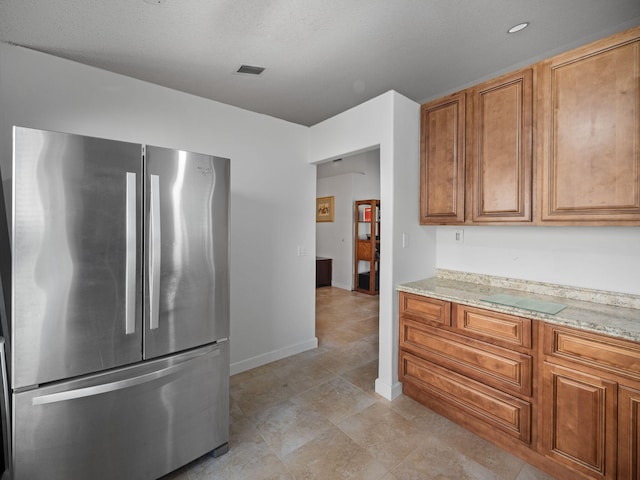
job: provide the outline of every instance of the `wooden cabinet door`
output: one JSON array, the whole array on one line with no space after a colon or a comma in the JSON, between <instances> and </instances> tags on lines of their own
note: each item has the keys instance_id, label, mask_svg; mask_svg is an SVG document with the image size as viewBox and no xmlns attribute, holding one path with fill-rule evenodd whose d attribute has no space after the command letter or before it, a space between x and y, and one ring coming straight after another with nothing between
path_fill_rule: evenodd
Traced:
<instances>
[{"instance_id":1,"label":"wooden cabinet door","mask_svg":"<svg viewBox=\"0 0 640 480\"><path fill-rule=\"evenodd\" d=\"M467 162L472 172L472 182L470 190L473 222L530 222L532 218L532 120L533 98L533 70L529 68L489 81L472 89L469 112L472 118L468 134Z\"/></svg>"},{"instance_id":2,"label":"wooden cabinet door","mask_svg":"<svg viewBox=\"0 0 640 480\"><path fill-rule=\"evenodd\" d=\"M616 479L617 384L597 377L554 365L545 363L543 374L543 401L541 413L544 417L543 446L545 455L589 477L600 479Z\"/></svg>"},{"instance_id":3,"label":"wooden cabinet door","mask_svg":"<svg viewBox=\"0 0 640 480\"><path fill-rule=\"evenodd\" d=\"M618 462L618 478L621 480L640 480L640 391L626 387L620 387L618 403L619 407L618 434L619 459Z\"/></svg>"},{"instance_id":4,"label":"wooden cabinet door","mask_svg":"<svg viewBox=\"0 0 640 480\"><path fill-rule=\"evenodd\" d=\"M462 92L422 106L421 111L420 210L420 224L464 223L465 150L466 94Z\"/></svg>"},{"instance_id":5,"label":"wooden cabinet door","mask_svg":"<svg viewBox=\"0 0 640 480\"><path fill-rule=\"evenodd\" d=\"M552 58L541 65L538 87L541 94L540 123L541 127L541 221L602 223L611 222L640 222L640 28L636 28Z\"/></svg>"}]
</instances>

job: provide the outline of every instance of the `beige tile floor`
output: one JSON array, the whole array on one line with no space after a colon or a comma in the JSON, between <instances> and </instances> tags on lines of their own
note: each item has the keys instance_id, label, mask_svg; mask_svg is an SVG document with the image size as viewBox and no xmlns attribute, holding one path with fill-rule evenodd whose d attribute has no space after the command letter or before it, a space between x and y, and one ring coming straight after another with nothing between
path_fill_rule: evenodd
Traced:
<instances>
[{"instance_id":1,"label":"beige tile floor","mask_svg":"<svg viewBox=\"0 0 640 480\"><path fill-rule=\"evenodd\" d=\"M378 341L378 298L331 287L316 290L316 324L319 348L232 376L230 383L230 451L217 459L207 455L168 476L164 480L199 480L212 479L235 480L340 480L391 480L454 479L551 480L547 475L405 396L388 402L374 392L374 382L377 376Z\"/></svg>"}]
</instances>

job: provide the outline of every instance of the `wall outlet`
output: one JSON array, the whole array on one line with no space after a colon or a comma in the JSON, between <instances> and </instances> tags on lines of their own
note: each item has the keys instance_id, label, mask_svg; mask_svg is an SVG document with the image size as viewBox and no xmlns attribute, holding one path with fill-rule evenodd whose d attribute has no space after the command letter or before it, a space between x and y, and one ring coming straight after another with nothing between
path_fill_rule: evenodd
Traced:
<instances>
[{"instance_id":1,"label":"wall outlet","mask_svg":"<svg viewBox=\"0 0 640 480\"><path fill-rule=\"evenodd\" d=\"M459 244L463 244L464 242L464 230L462 229L458 229L456 230L455 231L454 238L456 243Z\"/></svg>"}]
</instances>

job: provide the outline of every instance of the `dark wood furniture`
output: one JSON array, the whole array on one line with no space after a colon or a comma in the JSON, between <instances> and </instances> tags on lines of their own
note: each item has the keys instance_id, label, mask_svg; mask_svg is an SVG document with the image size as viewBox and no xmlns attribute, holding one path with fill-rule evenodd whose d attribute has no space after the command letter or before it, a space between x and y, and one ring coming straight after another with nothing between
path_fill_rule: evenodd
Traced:
<instances>
[{"instance_id":1,"label":"dark wood furniture","mask_svg":"<svg viewBox=\"0 0 640 480\"><path fill-rule=\"evenodd\" d=\"M332 259L323 257L316 257L316 288L320 287L331 286L332 284Z\"/></svg>"}]
</instances>

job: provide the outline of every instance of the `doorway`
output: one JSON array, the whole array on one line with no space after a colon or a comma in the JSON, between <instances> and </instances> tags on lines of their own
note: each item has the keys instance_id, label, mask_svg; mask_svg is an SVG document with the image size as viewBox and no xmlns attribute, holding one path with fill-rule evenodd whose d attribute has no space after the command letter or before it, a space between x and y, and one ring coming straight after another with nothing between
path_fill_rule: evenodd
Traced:
<instances>
[{"instance_id":1,"label":"doorway","mask_svg":"<svg viewBox=\"0 0 640 480\"><path fill-rule=\"evenodd\" d=\"M317 178L316 197L333 197L334 213L332 222L316 222L316 256L331 259L331 286L350 291L354 289L354 204L356 200L373 199L380 199L380 151L377 147L370 150L319 164L317 168Z\"/></svg>"},{"instance_id":2,"label":"doorway","mask_svg":"<svg viewBox=\"0 0 640 480\"><path fill-rule=\"evenodd\" d=\"M372 390L378 377L379 329L379 296L354 291L355 266L354 261L355 238L354 205L358 199L380 199L380 148L376 148L319 164L317 168L316 197L333 197L334 213L332 222L316 222L316 255L322 259L316 261L326 265L327 258L331 260L331 280L328 286L316 287L316 334L320 349L332 351L328 358L341 358L354 370L346 373L353 376L353 380Z\"/></svg>"}]
</instances>

